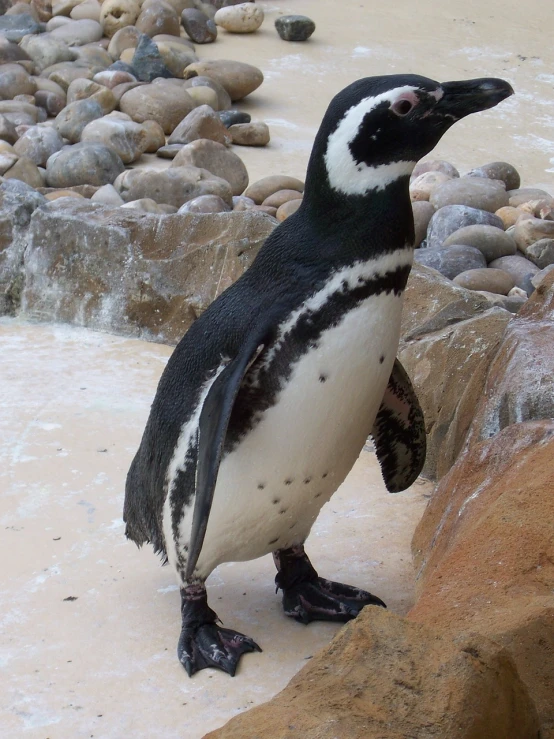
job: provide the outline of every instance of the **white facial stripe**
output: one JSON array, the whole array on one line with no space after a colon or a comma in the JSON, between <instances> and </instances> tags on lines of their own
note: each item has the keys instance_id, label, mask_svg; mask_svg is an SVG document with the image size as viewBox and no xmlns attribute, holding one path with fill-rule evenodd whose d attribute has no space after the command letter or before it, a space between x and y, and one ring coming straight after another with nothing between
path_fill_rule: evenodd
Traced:
<instances>
[{"instance_id":1,"label":"white facial stripe","mask_svg":"<svg viewBox=\"0 0 554 739\"><path fill-rule=\"evenodd\" d=\"M263 366L268 367L281 346L286 336L296 325L301 316L307 312L318 311L329 299L335 292L351 290L359 285L359 280L366 281L403 266L411 266L413 262L413 249L410 245L405 249L382 255L376 259L360 262L337 271L329 280L323 288L309 298L296 310L290 316L279 328L278 335L272 348L267 354L264 360Z\"/></svg>"},{"instance_id":2,"label":"white facial stripe","mask_svg":"<svg viewBox=\"0 0 554 739\"><path fill-rule=\"evenodd\" d=\"M399 177L411 174L415 165L415 161L399 161L388 164L371 167L363 163L358 164L351 155L349 145L355 138L366 114L384 101L393 103L400 95L418 90L412 86L402 86L375 96L366 98L348 110L336 129L329 138L325 159L330 184L333 189L350 195L361 195L373 190L381 190Z\"/></svg>"},{"instance_id":3,"label":"white facial stripe","mask_svg":"<svg viewBox=\"0 0 554 739\"><path fill-rule=\"evenodd\" d=\"M176 560L175 542L173 537L171 496L178 473L184 470L186 466L186 460L189 450L196 441L196 436L201 412L208 393L215 380L227 365L229 361L223 361L213 375L204 383L198 404L193 414L183 425L166 474L166 488L167 492L164 504L163 517L163 529L167 555L170 562L174 564Z\"/></svg>"}]
</instances>

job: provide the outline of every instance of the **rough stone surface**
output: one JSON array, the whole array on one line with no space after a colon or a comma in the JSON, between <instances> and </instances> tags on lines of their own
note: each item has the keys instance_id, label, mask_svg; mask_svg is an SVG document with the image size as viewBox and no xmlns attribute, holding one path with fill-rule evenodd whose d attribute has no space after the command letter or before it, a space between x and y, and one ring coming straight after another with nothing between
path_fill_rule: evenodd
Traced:
<instances>
[{"instance_id":1,"label":"rough stone surface","mask_svg":"<svg viewBox=\"0 0 554 739\"><path fill-rule=\"evenodd\" d=\"M123 120L109 115L91 122L82 130L81 141L86 142L97 142L105 145L114 150L125 164L136 161L146 149L148 141L147 133L143 126L131 120Z\"/></svg>"},{"instance_id":2,"label":"rough stone surface","mask_svg":"<svg viewBox=\"0 0 554 739\"><path fill-rule=\"evenodd\" d=\"M299 42L306 41L314 32L316 27L314 21L307 16L299 15L287 15L278 17L275 21L275 27L280 37L284 40L294 42Z\"/></svg>"},{"instance_id":3,"label":"rough stone surface","mask_svg":"<svg viewBox=\"0 0 554 739\"><path fill-rule=\"evenodd\" d=\"M184 30L193 42L201 44L210 43L216 40L217 36L217 28L215 22L199 9L195 8L185 8L182 12L181 19Z\"/></svg>"},{"instance_id":4,"label":"rough stone surface","mask_svg":"<svg viewBox=\"0 0 554 739\"><path fill-rule=\"evenodd\" d=\"M434 269L450 279L465 271L480 268L486 268L486 261L480 250L470 246L454 244L454 245L435 248L417 249L414 254L414 260L418 263Z\"/></svg>"},{"instance_id":5,"label":"rough stone surface","mask_svg":"<svg viewBox=\"0 0 554 739\"><path fill-rule=\"evenodd\" d=\"M554 600L554 540L552 536L554 469L554 421L550 420L516 423L505 428L493 438L476 443L459 460L435 491L414 536L413 548L418 576L419 598L408 617L454 635L477 632L491 638L509 652L538 709L542 737L554 736ZM527 350L522 346L515 351L519 355ZM506 736L518 736L510 730Z\"/></svg>"},{"instance_id":6,"label":"rough stone surface","mask_svg":"<svg viewBox=\"0 0 554 739\"><path fill-rule=\"evenodd\" d=\"M103 114L109 114L117 107L117 101L116 97L112 91L106 87L91 80L81 78L72 81L67 90L67 104L81 100L89 99L98 102L102 109Z\"/></svg>"},{"instance_id":7,"label":"rough stone surface","mask_svg":"<svg viewBox=\"0 0 554 739\"><path fill-rule=\"evenodd\" d=\"M263 73L258 68L243 62L221 59L198 62L189 66L185 71L185 79L199 75L213 78L223 86L230 96L232 101L240 100L256 90L263 83Z\"/></svg>"},{"instance_id":8,"label":"rough stone surface","mask_svg":"<svg viewBox=\"0 0 554 739\"><path fill-rule=\"evenodd\" d=\"M222 728L208 734L205 739L243 739L248 736L269 739L403 739L407 738L460 737L471 739L516 736L521 739L536 739L538 728L537 711L507 652L482 636L467 636L454 640L424 625L413 623L380 609L367 606L357 618L342 629L327 647L312 658L308 663L273 700L235 717Z\"/></svg>"},{"instance_id":9,"label":"rough stone surface","mask_svg":"<svg viewBox=\"0 0 554 739\"><path fill-rule=\"evenodd\" d=\"M31 160L38 166L44 167L49 157L63 147L64 143L62 138L56 129L51 127L40 127L36 126L28 129L18 140L14 145L14 151L20 155L26 157Z\"/></svg>"},{"instance_id":10,"label":"rough stone surface","mask_svg":"<svg viewBox=\"0 0 554 739\"><path fill-rule=\"evenodd\" d=\"M36 91L37 87L36 83L25 70L23 67L16 63L8 63L0 65L0 97L4 99L12 99L17 95L33 95Z\"/></svg>"},{"instance_id":11,"label":"rough stone surface","mask_svg":"<svg viewBox=\"0 0 554 739\"><path fill-rule=\"evenodd\" d=\"M120 110L128 114L134 121L141 123L147 120L154 120L160 125L165 134L171 134L180 121L195 107L195 103L183 89L177 96L175 90L169 81L164 84L159 83L146 85L129 90L122 97L120 101Z\"/></svg>"},{"instance_id":12,"label":"rough stone surface","mask_svg":"<svg viewBox=\"0 0 554 739\"><path fill-rule=\"evenodd\" d=\"M231 135L233 144L247 146L264 146L268 144L270 140L270 136L269 127L263 122L252 122L248 123L234 124L227 129Z\"/></svg>"},{"instance_id":13,"label":"rough stone surface","mask_svg":"<svg viewBox=\"0 0 554 739\"><path fill-rule=\"evenodd\" d=\"M463 205L448 205L436 211L430 220L427 233L427 247L434 247L442 246L446 238L455 231L465 226L477 224L485 224L497 227L503 230L503 221L497 216L484 210Z\"/></svg>"},{"instance_id":14,"label":"rough stone surface","mask_svg":"<svg viewBox=\"0 0 554 739\"><path fill-rule=\"evenodd\" d=\"M191 88L200 87L208 87L214 91L217 95L217 107L213 110L226 111L231 107L232 103L230 95L222 85L214 79L201 75L199 75L186 80L183 86L187 91Z\"/></svg>"},{"instance_id":15,"label":"rough stone surface","mask_svg":"<svg viewBox=\"0 0 554 739\"><path fill-rule=\"evenodd\" d=\"M0 16L0 34L8 41L19 43L23 37L29 34L37 34L44 30L43 26L29 14L19 14L15 15L6 15Z\"/></svg>"},{"instance_id":16,"label":"rough stone surface","mask_svg":"<svg viewBox=\"0 0 554 739\"><path fill-rule=\"evenodd\" d=\"M529 295L533 292L532 278L540 270L535 264L521 255L517 254L511 256L501 257L490 262L489 267L502 270L510 275L514 281L515 286L519 287Z\"/></svg>"},{"instance_id":17,"label":"rough stone surface","mask_svg":"<svg viewBox=\"0 0 554 739\"><path fill-rule=\"evenodd\" d=\"M104 31L104 35L111 39L117 31L127 26L134 26L135 23L140 13L140 5L138 0L104 0L101 7L100 22Z\"/></svg>"},{"instance_id":18,"label":"rough stone surface","mask_svg":"<svg viewBox=\"0 0 554 739\"><path fill-rule=\"evenodd\" d=\"M26 157L20 157L3 175L4 179L8 179L12 178L20 180L34 188L40 187L44 185L44 180L43 175L34 162L30 159Z\"/></svg>"},{"instance_id":19,"label":"rough stone surface","mask_svg":"<svg viewBox=\"0 0 554 739\"><path fill-rule=\"evenodd\" d=\"M502 181L504 183L506 190L513 190L520 187L520 175L514 166L506 162L493 162L473 169L467 173L467 177L475 177L488 178Z\"/></svg>"},{"instance_id":20,"label":"rough stone surface","mask_svg":"<svg viewBox=\"0 0 554 739\"><path fill-rule=\"evenodd\" d=\"M427 456L424 473L432 479L439 479L449 470L463 447L475 410L476 405L482 394L489 366L496 352L511 314L500 308L490 308L486 298L458 288L451 283L444 285L447 279L432 270L416 265L409 280L404 313L403 335L398 356L412 380L424 412L427 436ZM437 293L424 291L426 287L431 289L437 284ZM476 310L485 311L473 315Z\"/></svg>"},{"instance_id":21,"label":"rough stone surface","mask_svg":"<svg viewBox=\"0 0 554 739\"><path fill-rule=\"evenodd\" d=\"M78 142L82 132L87 124L94 120L102 117L104 113L100 104L94 99L85 98L69 104L59 113L54 122L55 127L61 137L68 139L72 144Z\"/></svg>"},{"instance_id":22,"label":"rough stone surface","mask_svg":"<svg viewBox=\"0 0 554 739\"><path fill-rule=\"evenodd\" d=\"M515 225L514 232L514 239L519 249L524 253L528 246L543 238L554 239L554 221L531 217L523 220L519 220Z\"/></svg>"},{"instance_id":23,"label":"rough stone surface","mask_svg":"<svg viewBox=\"0 0 554 739\"><path fill-rule=\"evenodd\" d=\"M113 182L124 169L124 165L120 158L114 150L100 143L91 143L87 142L64 148L50 157L47 163L46 176L47 184L52 187L63 187L75 185L88 184L101 186Z\"/></svg>"},{"instance_id":24,"label":"rough stone surface","mask_svg":"<svg viewBox=\"0 0 554 739\"><path fill-rule=\"evenodd\" d=\"M449 180L436 189L430 194L429 201L438 209L450 205L463 205L487 211L493 213L501 207L508 205L509 196L506 191L504 183L498 181L474 177L463 177Z\"/></svg>"},{"instance_id":25,"label":"rough stone surface","mask_svg":"<svg viewBox=\"0 0 554 739\"><path fill-rule=\"evenodd\" d=\"M41 210L31 225L25 270L24 311L28 317L88 326L99 330L176 343L200 313L249 266L262 243L274 227L275 221L262 214L246 213L151 215L127 209L109 210L102 206L65 198L60 209L53 203Z\"/></svg>"},{"instance_id":26,"label":"rough stone surface","mask_svg":"<svg viewBox=\"0 0 554 739\"><path fill-rule=\"evenodd\" d=\"M482 400L476 411L470 439L472 443L491 437L510 425L519 422L554 418L554 359L553 355L554 339L554 272L550 272L509 325L500 347L490 368Z\"/></svg>"},{"instance_id":27,"label":"rough stone surface","mask_svg":"<svg viewBox=\"0 0 554 739\"><path fill-rule=\"evenodd\" d=\"M209 139L217 142L221 144L231 144L231 137L227 129L221 121L218 115L207 105L200 105L192 110L179 124L174 130L168 140L167 144L187 144L199 139Z\"/></svg>"},{"instance_id":28,"label":"rough stone surface","mask_svg":"<svg viewBox=\"0 0 554 739\"><path fill-rule=\"evenodd\" d=\"M467 289L488 291L505 295L514 287L515 282L512 276L496 265L494 268L479 268L469 269L460 273L453 279L454 283Z\"/></svg>"},{"instance_id":29,"label":"rough stone surface","mask_svg":"<svg viewBox=\"0 0 554 739\"><path fill-rule=\"evenodd\" d=\"M127 170L115 181L114 186L126 202L148 197L159 203L165 203L179 208L185 202L201 195L217 195L230 205L232 204L232 194L230 185L226 180L217 177L206 170L188 166L171 167L163 171L148 169Z\"/></svg>"},{"instance_id":30,"label":"rough stone surface","mask_svg":"<svg viewBox=\"0 0 554 739\"><path fill-rule=\"evenodd\" d=\"M14 145L18 138L15 126L6 116L0 114L0 140Z\"/></svg>"},{"instance_id":31,"label":"rough stone surface","mask_svg":"<svg viewBox=\"0 0 554 739\"><path fill-rule=\"evenodd\" d=\"M443 244L444 248L455 244L462 244L474 247L480 250L487 262L490 262L498 258L515 254L517 250L515 242L511 235L501 231L501 229L483 224L478 224L464 227L456 231L446 238Z\"/></svg>"},{"instance_id":32,"label":"rough stone surface","mask_svg":"<svg viewBox=\"0 0 554 739\"><path fill-rule=\"evenodd\" d=\"M230 206L218 196L214 195L203 195L186 202L181 207L178 212L183 213L189 212L196 213L212 213L227 212L231 210Z\"/></svg>"},{"instance_id":33,"label":"rough stone surface","mask_svg":"<svg viewBox=\"0 0 554 739\"><path fill-rule=\"evenodd\" d=\"M140 81L147 82L151 82L157 78L168 78L172 77L171 71L166 67L159 50L157 46L148 35L143 33L139 39L132 58L132 66L135 75Z\"/></svg>"},{"instance_id":34,"label":"rough stone surface","mask_svg":"<svg viewBox=\"0 0 554 739\"><path fill-rule=\"evenodd\" d=\"M550 265L554 264L554 238L543 238L535 242L526 248L525 253L526 257L534 263L541 270Z\"/></svg>"},{"instance_id":35,"label":"rough stone surface","mask_svg":"<svg viewBox=\"0 0 554 739\"><path fill-rule=\"evenodd\" d=\"M246 167L240 158L232 151L228 149L222 144L206 139L199 139L182 147L174 158L171 166L192 166L207 170L216 176L224 179L230 184L233 195L240 195L248 185L248 173Z\"/></svg>"},{"instance_id":36,"label":"rough stone surface","mask_svg":"<svg viewBox=\"0 0 554 739\"><path fill-rule=\"evenodd\" d=\"M458 170L450 163L444 160L428 160L419 162L416 164L411 176L410 181L412 182L423 173L433 171L443 172L451 178L457 178L460 176Z\"/></svg>"},{"instance_id":37,"label":"rough stone surface","mask_svg":"<svg viewBox=\"0 0 554 739\"><path fill-rule=\"evenodd\" d=\"M23 256L28 243L27 233L32 213L38 207L46 202L43 196L24 183L13 180L7 180L0 185L0 315L14 315L19 307L21 298L21 292L23 285Z\"/></svg>"}]
</instances>

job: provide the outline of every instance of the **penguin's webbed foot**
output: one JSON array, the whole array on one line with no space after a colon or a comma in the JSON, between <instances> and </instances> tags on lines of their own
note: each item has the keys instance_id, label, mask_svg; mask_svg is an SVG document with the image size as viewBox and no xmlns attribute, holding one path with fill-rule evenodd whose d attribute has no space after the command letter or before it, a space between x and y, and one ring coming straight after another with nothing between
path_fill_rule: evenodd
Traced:
<instances>
[{"instance_id":1,"label":"penguin's webbed foot","mask_svg":"<svg viewBox=\"0 0 554 739\"><path fill-rule=\"evenodd\" d=\"M283 605L285 614L306 625L314 620L322 620L338 622L345 622L355 618L366 605L387 607L382 600L368 592L353 586L335 582L319 577L304 551L303 547L296 547L286 550L281 550L274 553L274 558L279 571L276 577L277 588L283 589Z\"/></svg>"},{"instance_id":2,"label":"penguin's webbed foot","mask_svg":"<svg viewBox=\"0 0 554 739\"><path fill-rule=\"evenodd\" d=\"M217 668L234 677L241 656L245 653L262 650L251 638L233 630L216 625L217 615L207 604L207 594L204 586L199 584L190 586L181 590L182 603L181 608L183 620L177 651L179 660L191 678L197 671L209 667Z\"/></svg>"}]
</instances>

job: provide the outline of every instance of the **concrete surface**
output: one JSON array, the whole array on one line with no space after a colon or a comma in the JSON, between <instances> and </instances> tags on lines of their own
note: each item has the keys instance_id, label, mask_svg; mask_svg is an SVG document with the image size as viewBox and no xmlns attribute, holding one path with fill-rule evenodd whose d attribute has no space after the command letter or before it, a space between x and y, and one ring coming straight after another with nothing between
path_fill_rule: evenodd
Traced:
<instances>
[{"instance_id":1,"label":"concrete surface","mask_svg":"<svg viewBox=\"0 0 554 739\"><path fill-rule=\"evenodd\" d=\"M171 348L62 326L32 325L1 318L0 329L0 731L1 738L49 739L100 738L198 739L237 713L272 697L318 648L328 643L338 626L318 623L305 627L285 617L273 584L274 568L269 556L251 563L221 565L208 580L210 602L225 624L254 637L265 651L244 657L235 679L208 669L189 679L175 657L180 626L179 595L171 569L162 567L149 546L140 551L124 538L121 514L126 471L140 439L157 381ZM385 492L374 455L366 450L341 489L321 513L306 547L321 575L363 586L383 598L394 612L406 613L413 599L410 539L431 488L427 483L415 484L410 491L393 496Z\"/></svg>"}]
</instances>

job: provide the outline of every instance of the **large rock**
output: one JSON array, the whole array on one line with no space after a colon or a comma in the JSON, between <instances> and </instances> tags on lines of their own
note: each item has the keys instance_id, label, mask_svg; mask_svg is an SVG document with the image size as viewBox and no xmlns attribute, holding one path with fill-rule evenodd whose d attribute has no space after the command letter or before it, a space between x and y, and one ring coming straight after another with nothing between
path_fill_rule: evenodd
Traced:
<instances>
[{"instance_id":1,"label":"large rock","mask_svg":"<svg viewBox=\"0 0 554 739\"><path fill-rule=\"evenodd\" d=\"M29 75L18 63L4 64L0 65L0 98L5 99L12 99L17 95L32 95L36 92L37 88L36 82Z\"/></svg>"},{"instance_id":2,"label":"large rock","mask_svg":"<svg viewBox=\"0 0 554 739\"><path fill-rule=\"evenodd\" d=\"M69 104L59 113L54 122L54 126L60 135L72 143L78 142L82 132L88 123L103 116L104 112L99 102L91 98L85 98Z\"/></svg>"},{"instance_id":3,"label":"large rock","mask_svg":"<svg viewBox=\"0 0 554 739\"><path fill-rule=\"evenodd\" d=\"M480 250L470 246L453 244L452 246L444 247L420 249L416 249L414 255L414 260L418 263L434 269L438 271L446 277L452 279L465 270L471 270L481 268L486 268L486 261Z\"/></svg>"},{"instance_id":4,"label":"large rock","mask_svg":"<svg viewBox=\"0 0 554 739\"><path fill-rule=\"evenodd\" d=\"M164 215L150 215L127 209L109 210L104 206L67 198L52 203L37 211L29 232L25 266L24 313L29 318L66 322L112 332L165 342L176 343L199 314L203 312L216 296L236 280L252 261L260 246L275 226L274 220L261 213L240 213Z\"/></svg>"},{"instance_id":5,"label":"large rock","mask_svg":"<svg viewBox=\"0 0 554 739\"><path fill-rule=\"evenodd\" d=\"M554 420L511 424L491 439L476 444L463 455L435 491L414 536L413 547L418 575L418 599L408 618L436 627L456 637L477 632L491 638L510 652L539 712L542 737L554 737L554 538L551 533L554 516ZM519 732L512 728L504 736L518 738ZM503 736L493 732L482 736Z\"/></svg>"},{"instance_id":6,"label":"large rock","mask_svg":"<svg viewBox=\"0 0 554 739\"><path fill-rule=\"evenodd\" d=\"M515 318L510 322L500 347L490 367L482 399L475 416L469 442L474 443L498 434L504 428L512 424L527 421L554 418L554 273L549 273Z\"/></svg>"},{"instance_id":7,"label":"large rock","mask_svg":"<svg viewBox=\"0 0 554 739\"><path fill-rule=\"evenodd\" d=\"M0 315L15 315L20 305L21 293L23 285L23 255L27 246L27 232L32 213L38 207L46 202L45 198L29 186L14 180L4 182L0 187Z\"/></svg>"},{"instance_id":8,"label":"large rock","mask_svg":"<svg viewBox=\"0 0 554 739\"><path fill-rule=\"evenodd\" d=\"M536 709L505 650L483 637L467 636L455 640L423 625L413 623L380 609L367 606L356 619L340 631L328 647L317 654L272 701L235 717L222 728L206 735L205 739L242 739L246 737L272 739L429 739L436 737L468 739L516 739L536 739L538 728Z\"/></svg>"},{"instance_id":9,"label":"large rock","mask_svg":"<svg viewBox=\"0 0 554 739\"><path fill-rule=\"evenodd\" d=\"M517 250L515 242L511 235L504 232L499 228L492 226L483 224L479 225L472 225L461 228L449 235L444 242L443 247L462 244L475 247L481 251L487 262L502 257L515 254Z\"/></svg>"},{"instance_id":10,"label":"large rock","mask_svg":"<svg viewBox=\"0 0 554 739\"><path fill-rule=\"evenodd\" d=\"M168 140L168 144L187 144L200 139L208 139L223 144L231 144L231 137L228 133L228 129L224 125L219 117L209 105L200 105L191 111L179 124L174 130Z\"/></svg>"},{"instance_id":11,"label":"large rock","mask_svg":"<svg viewBox=\"0 0 554 739\"><path fill-rule=\"evenodd\" d=\"M413 383L424 413L427 436L427 456L424 470L426 475L432 479L439 479L449 470L463 447L477 404L482 396L489 366L497 350L505 330L512 316L505 309L493 308L475 316L420 337L413 341L402 341L398 355Z\"/></svg>"}]
</instances>

